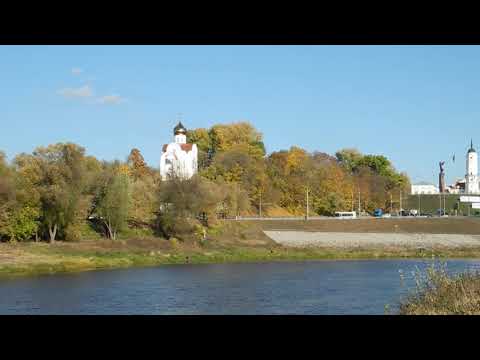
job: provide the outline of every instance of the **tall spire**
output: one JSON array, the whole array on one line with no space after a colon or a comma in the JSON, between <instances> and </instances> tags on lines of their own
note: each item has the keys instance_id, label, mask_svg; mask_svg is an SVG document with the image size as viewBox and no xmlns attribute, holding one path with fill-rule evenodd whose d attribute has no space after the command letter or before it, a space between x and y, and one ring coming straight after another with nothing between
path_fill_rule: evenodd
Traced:
<instances>
[{"instance_id":1,"label":"tall spire","mask_svg":"<svg viewBox=\"0 0 480 360\"><path fill-rule=\"evenodd\" d=\"M471 139L471 145L469 151L468 149L468 153L472 153L476 152L474 148L473 147L473 139Z\"/></svg>"}]
</instances>

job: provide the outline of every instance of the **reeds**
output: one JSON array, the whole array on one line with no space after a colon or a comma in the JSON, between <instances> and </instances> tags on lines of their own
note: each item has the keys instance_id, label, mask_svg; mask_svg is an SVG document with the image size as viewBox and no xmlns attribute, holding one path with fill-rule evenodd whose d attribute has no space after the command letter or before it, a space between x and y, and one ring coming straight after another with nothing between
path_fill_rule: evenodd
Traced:
<instances>
[{"instance_id":1,"label":"reeds","mask_svg":"<svg viewBox=\"0 0 480 360\"><path fill-rule=\"evenodd\" d=\"M467 271L459 274L453 275L448 274L446 263L441 263L433 261L426 271L421 271L417 267L414 273L416 286L400 304L399 309L399 315L475 315L480 314L480 272Z\"/></svg>"}]
</instances>

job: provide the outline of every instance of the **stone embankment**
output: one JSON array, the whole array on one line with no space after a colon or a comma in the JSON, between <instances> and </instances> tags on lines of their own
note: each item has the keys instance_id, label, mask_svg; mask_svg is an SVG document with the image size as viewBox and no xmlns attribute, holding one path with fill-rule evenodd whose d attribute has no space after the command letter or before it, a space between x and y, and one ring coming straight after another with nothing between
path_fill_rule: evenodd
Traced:
<instances>
[{"instance_id":1,"label":"stone embankment","mask_svg":"<svg viewBox=\"0 0 480 360\"><path fill-rule=\"evenodd\" d=\"M480 247L480 235L458 234L436 234L414 233L363 233L341 232L317 232L274 230L263 231L267 236L277 243L285 246L302 248L311 247L345 248L386 247L398 247L421 248L444 247L451 248Z\"/></svg>"}]
</instances>

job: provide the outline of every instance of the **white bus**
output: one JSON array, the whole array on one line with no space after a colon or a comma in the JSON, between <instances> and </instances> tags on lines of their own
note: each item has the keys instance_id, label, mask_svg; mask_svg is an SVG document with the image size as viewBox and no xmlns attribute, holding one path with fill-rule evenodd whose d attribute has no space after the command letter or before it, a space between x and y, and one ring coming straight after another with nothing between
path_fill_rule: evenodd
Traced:
<instances>
[{"instance_id":1,"label":"white bus","mask_svg":"<svg viewBox=\"0 0 480 360\"><path fill-rule=\"evenodd\" d=\"M335 217L341 219L353 219L357 217L355 211L351 211L353 212L335 212Z\"/></svg>"}]
</instances>

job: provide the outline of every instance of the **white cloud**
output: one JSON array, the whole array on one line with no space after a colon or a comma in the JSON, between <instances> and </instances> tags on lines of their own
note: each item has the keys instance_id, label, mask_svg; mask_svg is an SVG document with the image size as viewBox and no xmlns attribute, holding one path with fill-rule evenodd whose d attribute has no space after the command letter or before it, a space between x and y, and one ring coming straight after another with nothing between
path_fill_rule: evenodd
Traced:
<instances>
[{"instance_id":1,"label":"white cloud","mask_svg":"<svg viewBox=\"0 0 480 360\"><path fill-rule=\"evenodd\" d=\"M99 98L98 97L98 102L102 104L118 104L124 102L125 100L124 98L118 95L107 95Z\"/></svg>"},{"instance_id":2,"label":"white cloud","mask_svg":"<svg viewBox=\"0 0 480 360\"><path fill-rule=\"evenodd\" d=\"M78 88L69 88L61 89L58 93L63 96L71 98L84 98L93 96L93 92L90 86L86 85Z\"/></svg>"},{"instance_id":3,"label":"white cloud","mask_svg":"<svg viewBox=\"0 0 480 360\"><path fill-rule=\"evenodd\" d=\"M81 74L83 71L82 69L78 68L74 67L76 68L72 68L71 72L73 73L71 74L77 75Z\"/></svg>"}]
</instances>

